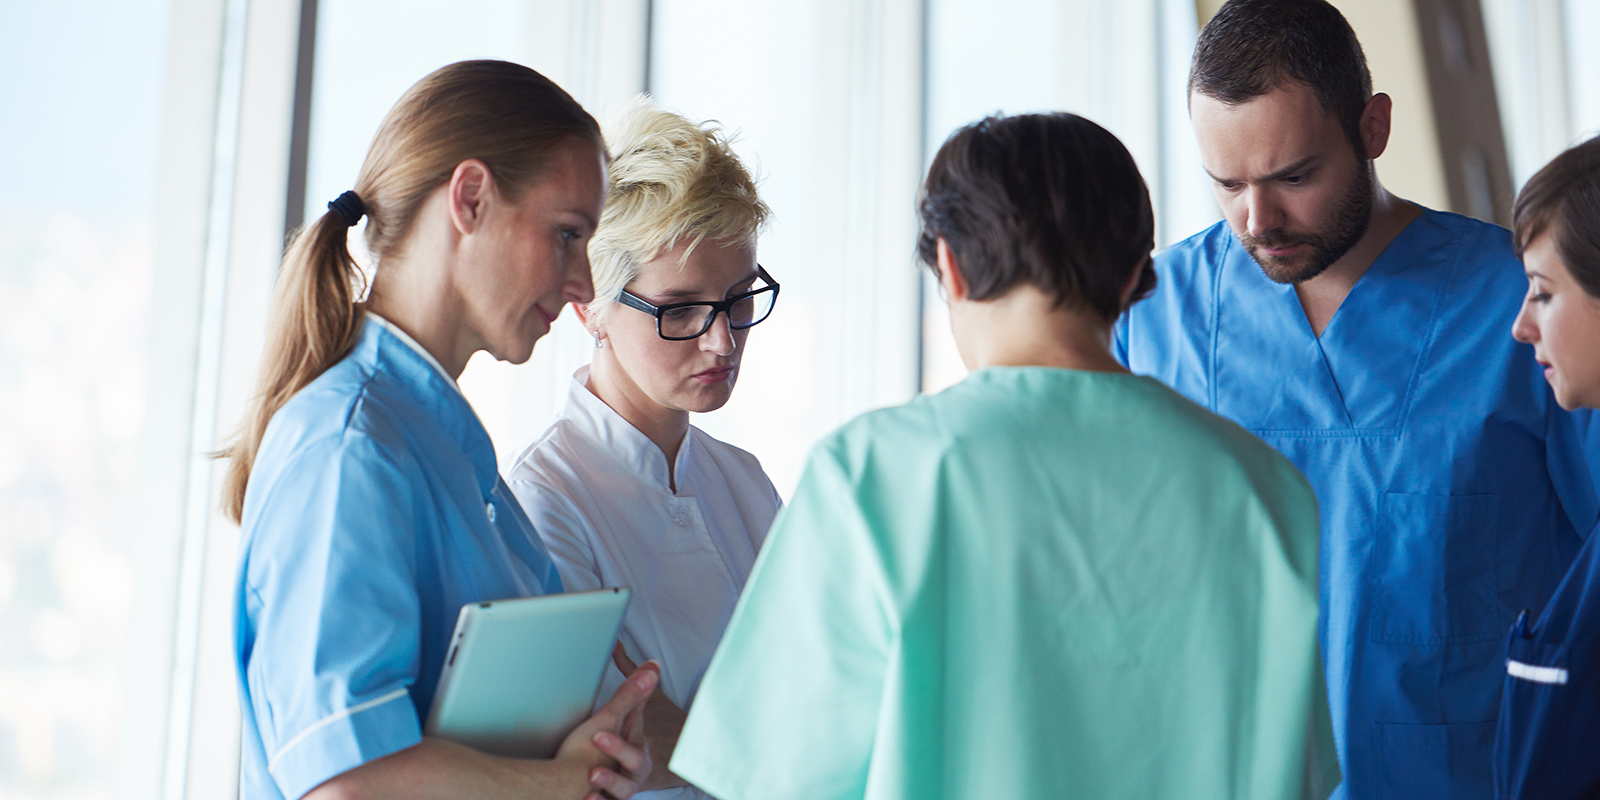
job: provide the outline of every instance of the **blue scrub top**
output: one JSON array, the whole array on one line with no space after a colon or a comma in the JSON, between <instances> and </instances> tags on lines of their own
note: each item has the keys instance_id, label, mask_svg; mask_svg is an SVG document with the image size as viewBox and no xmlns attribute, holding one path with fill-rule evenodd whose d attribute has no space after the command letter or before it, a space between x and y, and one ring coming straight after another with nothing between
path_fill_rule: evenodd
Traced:
<instances>
[{"instance_id":1,"label":"blue scrub top","mask_svg":"<svg viewBox=\"0 0 1600 800\"><path fill-rule=\"evenodd\" d=\"M1321 503L1321 634L1332 714L1345 780L1340 797L1491 798L1492 752L1504 665L1504 637L1520 609L1542 609L1600 510L1588 462L1600 458L1600 431L1591 432L1588 414L1567 414L1556 405L1529 348L1508 335L1527 285L1506 230L1458 215L1429 211L1407 226L1359 280L1319 339L1313 334L1293 286L1272 282L1246 253L1224 221L1177 245L1157 257L1158 289L1117 324L1117 356L1136 373L1154 376L1205 407L1237 422L1289 457L1311 482Z\"/></svg>"},{"instance_id":2,"label":"blue scrub top","mask_svg":"<svg viewBox=\"0 0 1600 800\"><path fill-rule=\"evenodd\" d=\"M352 353L293 397L271 420L253 468L243 513L242 558L236 602L236 664L243 700L242 798L296 798L343 771L418 743L459 608L471 602L561 591L551 560L498 471L490 439L460 391L416 345L370 316Z\"/></svg>"},{"instance_id":3,"label":"blue scrub top","mask_svg":"<svg viewBox=\"0 0 1600 800\"><path fill-rule=\"evenodd\" d=\"M1496 796L1505 800L1584 800L1600 797L1600 546L1596 542L1599 526L1590 534L1575 563L1531 629L1528 616L1521 617L1511 634L1495 753Z\"/></svg>"}]
</instances>

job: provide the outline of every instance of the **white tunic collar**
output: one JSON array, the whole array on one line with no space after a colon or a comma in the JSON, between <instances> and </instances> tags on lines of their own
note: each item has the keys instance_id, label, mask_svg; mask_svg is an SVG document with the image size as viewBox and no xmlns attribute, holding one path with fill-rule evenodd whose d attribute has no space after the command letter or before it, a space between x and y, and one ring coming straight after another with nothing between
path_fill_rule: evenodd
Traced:
<instances>
[{"instance_id":1,"label":"white tunic collar","mask_svg":"<svg viewBox=\"0 0 1600 800\"><path fill-rule=\"evenodd\" d=\"M599 443L605 452L641 480L667 494L673 494L663 451L652 441L587 388L589 366L585 365L574 373L567 400L562 415L573 423L581 433ZM686 433L679 446L674 468L679 494L687 494L684 484L691 454L693 437Z\"/></svg>"}]
</instances>

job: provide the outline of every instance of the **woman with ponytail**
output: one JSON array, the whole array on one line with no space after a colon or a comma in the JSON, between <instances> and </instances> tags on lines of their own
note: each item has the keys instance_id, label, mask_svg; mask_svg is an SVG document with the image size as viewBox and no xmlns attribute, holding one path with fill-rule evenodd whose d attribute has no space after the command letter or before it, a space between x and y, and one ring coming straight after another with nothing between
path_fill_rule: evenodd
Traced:
<instances>
[{"instance_id":1,"label":"woman with ponytail","mask_svg":"<svg viewBox=\"0 0 1600 800\"><path fill-rule=\"evenodd\" d=\"M480 349L509 362L523 363L565 304L593 299L586 246L597 225L606 190L604 147L595 121L561 89L531 69L503 62L477 61L447 65L412 86L384 119L352 190L343 194L290 245L279 279L257 394L233 446L224 506L243 528L235 648L245 716L240 795L245 798L353 797L629 797L652 766L642 729L643 704L660 677L654 667L638 670L594 716L575 729L552 760L504 759L422 735L421 720L429 707L458 610L465 603L561 591L553 563L499 474L489 437L454 381ZM361 218L376 267L368 297L346 244L349 231Z\"/></svg>"}]
</instances>

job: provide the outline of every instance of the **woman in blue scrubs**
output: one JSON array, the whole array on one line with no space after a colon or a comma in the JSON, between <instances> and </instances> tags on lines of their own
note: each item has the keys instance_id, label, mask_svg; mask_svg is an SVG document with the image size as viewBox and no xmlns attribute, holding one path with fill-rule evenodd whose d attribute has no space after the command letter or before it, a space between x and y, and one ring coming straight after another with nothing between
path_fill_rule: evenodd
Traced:
<instances>
[{"instance_id":1,"label":"woman in blue scrubs","mask_svg":"<svg viewBox=\"0 0 1600 800\"><path fill-rule=\"evenodd\" d=\"M654 668L640 670L548 760L498 758L421 734L457 614L464 603L562 591L550 558L498 472L490 438L454 382L474 352L522 363L565 305L593 299L586 247L598 221L606 190L604 147L596 122L560 88L532 70L506 62L476 61L445 66L414 85L385 117L352 189L295 237L280 272L257 394L229 456L226 511L242 524L242 557L236 599L236 659L244 716L241 791L242 798L357 797L629 797L652 767L642 730L642 707L660 677ZM347 248L349 229L366 216L366 244L376 263L369 296L359 300L363 280Z\"/></svg>"},{"instance_id":2,"label":"woman in blue scrubs","mask_svg":"<svg viewBox=\"0 0 1600 800\"><path fill-rule=\"evenodd\" d=\"M1600 552L1599 525L1588 536L1578 557L1535 622L1524 612L1511 633L1496 745L1496 780L1498 797L1557 800L1600 797ZM1515 245L1525 265L1529 289L1512 331L1517 340L1531 345L1558 402L1564 409L1600 408L1600 136L1565 151L1529 180L1517 199L1514 213Z\"/></svg>"}]
</instances>

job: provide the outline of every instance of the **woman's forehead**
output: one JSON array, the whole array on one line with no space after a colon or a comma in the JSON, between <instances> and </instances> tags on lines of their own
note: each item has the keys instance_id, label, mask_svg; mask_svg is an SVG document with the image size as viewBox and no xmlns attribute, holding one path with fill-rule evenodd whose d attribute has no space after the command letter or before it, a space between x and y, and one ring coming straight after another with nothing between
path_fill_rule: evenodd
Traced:
<instances>
[{"instance_id":1,"label":"woman's forehead","mask_svg":"<svg viewBox=\"0 0 1600 800\"><path fill-rule=\"evenodd\" d=\"M738 243L731 244L706 240L689 250L687 245L679 245L661 252L655 259L641 264L638 275L632 283L634 287L664 294L681 293L685 295L724 290L753 279L756 275L755 247Z\"/></svg>"}]
</instances>

